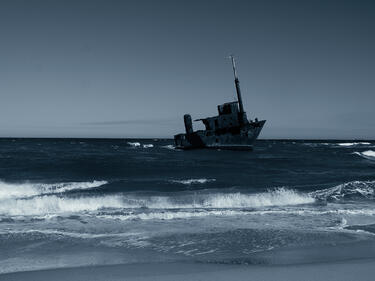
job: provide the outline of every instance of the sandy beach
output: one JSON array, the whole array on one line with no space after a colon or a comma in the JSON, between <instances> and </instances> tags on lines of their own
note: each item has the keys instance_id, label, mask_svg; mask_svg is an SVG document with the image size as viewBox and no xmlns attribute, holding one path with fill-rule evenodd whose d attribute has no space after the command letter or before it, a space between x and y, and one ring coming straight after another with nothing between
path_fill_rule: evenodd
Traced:
<instances>
[{"instance_id":1,"label":"sandy beach","mask_svg":"<svg viewBox=\"0 0 375 281\"><path fill-rule=\"evenodd\" d=\"M299 281L303 280L312 281L316 280L345 281L370 281L374 280L375 268L375 260L356 260L333 263L322 263L284 266L264 266L242 265L201 264L197 263L163 263L115 265L57 269L24 272L10 273L0 275L0 280L8 281L37 280L41 281L48 280L64 281L87 280L93 281L144 280L179 280L184 281L213 280L217 281L226 280L256 280L261 281L265 280L269 281L278 280Z\"/></svg>"}]
</instances>

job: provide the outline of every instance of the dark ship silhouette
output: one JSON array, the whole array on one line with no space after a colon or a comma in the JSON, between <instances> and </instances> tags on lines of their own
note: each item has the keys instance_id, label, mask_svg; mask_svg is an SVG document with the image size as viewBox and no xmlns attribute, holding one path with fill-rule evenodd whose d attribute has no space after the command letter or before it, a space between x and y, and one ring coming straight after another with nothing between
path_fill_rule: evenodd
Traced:
<instances>
[{"instance_id":1,"label":"dark ship silhouette","mask_svg":"<svg viewBox=\"0 0 375 281\"><path fill-rule=\"evenodd\" d=\"M184 121L186 133L184 134L178 134L174 136L175 146L178 149L190 149L209 148L220 149L243 150L252 150L254 143L261 131L266 121L266 120L258 121L257 117L254 121L248 120L245 112L243 106L239 82L237 75L235 61L233 56L230 56L232 63L236 91L238 100L218 105L218 111L219 115L217 116L194 120L195 121L202 121L206 128L206 130L199 130L194 132L191 117L188 113L184 115Z\"/></svg>"}]
</instances>

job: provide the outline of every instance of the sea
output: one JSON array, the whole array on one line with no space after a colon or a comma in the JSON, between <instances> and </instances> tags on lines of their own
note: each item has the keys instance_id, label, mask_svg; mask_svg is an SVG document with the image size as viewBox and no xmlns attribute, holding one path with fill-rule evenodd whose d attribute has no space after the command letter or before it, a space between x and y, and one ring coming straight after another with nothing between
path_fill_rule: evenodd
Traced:
<instances>
[{"instance_id":1,"label":"sea","mask_svg":"<svg viewBox=\"0 0 375 281\"><path fill-rule=\"evenodd\" d=\"M0 142L0 273L56 268L114 264L187 262L224 264L265 265L292 264L375 258L375 141L291 140L258 140L253 151L201 150L182 151L175 149L171 139L22 139L2 138Z\"/></svg>"}]
</instances>

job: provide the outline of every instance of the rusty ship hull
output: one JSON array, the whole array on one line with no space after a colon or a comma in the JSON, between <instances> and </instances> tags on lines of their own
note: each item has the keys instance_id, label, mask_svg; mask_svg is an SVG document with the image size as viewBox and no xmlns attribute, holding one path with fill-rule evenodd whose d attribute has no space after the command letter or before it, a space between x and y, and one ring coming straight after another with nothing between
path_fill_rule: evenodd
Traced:
<instances>
[{"instance_id":1,"label":"rusty ship hull","mask_svg":"<svg viewBox=\"0 0 375 281\"><path fill-rule=\"evenodd\" d=\"M259 135L266 121L262 120L263 121L253 122L243 128L233 128L233 130L228 132L214 133L216 132L210 132L206 130L201 130L194 132L191 134L180 134L176 135L174 139L176 148L186 150L193 149L206 148L217 149L240 150L252 150L255 141Z\"/></svg>"}]
</instances>

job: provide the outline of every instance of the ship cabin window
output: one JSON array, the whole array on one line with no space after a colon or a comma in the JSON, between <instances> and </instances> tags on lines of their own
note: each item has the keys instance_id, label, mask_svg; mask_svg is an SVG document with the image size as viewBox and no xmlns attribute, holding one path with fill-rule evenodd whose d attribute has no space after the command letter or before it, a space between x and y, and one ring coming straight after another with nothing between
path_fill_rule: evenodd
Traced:
<instances>
[{"instance_id":1,"label":"ship cabin window","mask_svg":"<svg viewBox=\"0 0 375 281\"><path fill-rule=\"evenodd\" d=\"M218 121L219 120L215 119L215 129L218 129L219 126Z\"/></svg>"}]
</instances>

